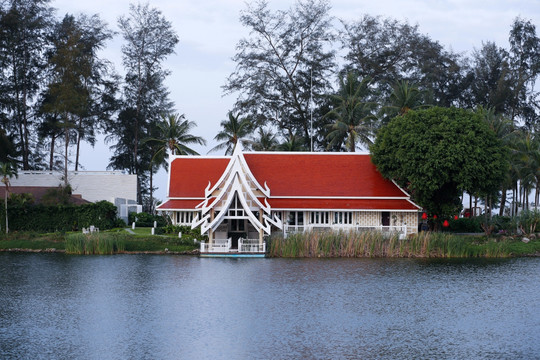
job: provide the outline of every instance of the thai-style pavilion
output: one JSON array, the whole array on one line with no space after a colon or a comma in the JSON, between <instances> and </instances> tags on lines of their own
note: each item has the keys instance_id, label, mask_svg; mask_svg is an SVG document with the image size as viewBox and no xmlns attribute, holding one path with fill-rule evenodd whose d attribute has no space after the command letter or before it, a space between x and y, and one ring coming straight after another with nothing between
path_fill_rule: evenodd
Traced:
<instances>
[{"instance_id":1,"label":"thai-style pavilion","mask_svg":"<svg viewBox=\"0 0 540 360\"><path fill-rule=\"evenodd\" d=\"M294 152L243 152L238 145L232 156L171 156L169 160L168 199L157 210L169 212L174 224L200 227L201 233L208 235L208 242L201 244L201 253L265 253L265 237L278 230L286 236L290 233L309 230L376 230L400 233L401 237L417 231L419 207L410 200L410 196L392 181L383 178L372 163L369 154Z\"/></svg>"}]
</instances>

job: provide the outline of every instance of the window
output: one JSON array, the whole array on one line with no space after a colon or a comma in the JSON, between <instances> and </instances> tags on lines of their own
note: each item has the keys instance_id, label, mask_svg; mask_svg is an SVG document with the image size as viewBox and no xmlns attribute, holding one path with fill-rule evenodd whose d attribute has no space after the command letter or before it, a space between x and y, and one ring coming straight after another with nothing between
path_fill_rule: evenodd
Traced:
<instances>
[{"instance_id":1,"label":"window","mask_svg":"<svg viewBox=\"0 0 540 360\"><path fill-rule=\"evenodd\" d=\"M176 212L176 223L179 224L191 224L193 220L194 216L194 212L190 211L178 211L180 212Z\"/></svg>"},{"instance_id":2,"label":"window","mask_svg":"<svg viewBox=\"0 0 540 360\"><path fill-rule=\"evenodd\" d=\"M352 212L334 212L334 224L352 224Z\"/></svg>"},{"instance_id":3,"label":"window","mask_svg":"<svg viewBox=\"0 0 540 360\"><path fill-rule=\"evenodd\" d=\"M311 224L328 224L329 222L329 212L324 212L314 211L316 212L311 212L310 220Z\"/></svg>"},{"instance_id":4,"label":"window","mask_svg":"<svg viewBox=\"0 0 540 360\"><path fill-rule=\"evenodd\" d=\"M231 219L230 227L230 231L233 232L244 232L245 230L245 220L243 219Z\"/></svg>"},{"instance_id":5,"label":"window","mask_svg":"<svg viewBox=\"0 0 540 360\"><path fill-rule=\"evenodd\" d=\"M290 211L288 217L288 225L303 225L304 222L303 217L303 212Z\"/></svg>"},{"instance_id":6,"label":"window","mask_svg":"<svg viewBox=\"0 0 540 360\"><path fill-rule=\"evenodd\" d=\"M245 216L245 213L241 203L238 198L238 195L235 193L233 201L232 201L228 211L227 216L232 217L241 217Z\"/></svg>"}]
</instances>

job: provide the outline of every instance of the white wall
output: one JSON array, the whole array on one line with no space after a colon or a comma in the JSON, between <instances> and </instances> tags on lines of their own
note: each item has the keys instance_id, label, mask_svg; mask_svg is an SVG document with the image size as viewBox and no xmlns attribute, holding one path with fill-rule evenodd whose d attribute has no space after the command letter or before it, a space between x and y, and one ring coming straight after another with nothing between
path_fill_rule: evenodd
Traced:
<instances>
[{"instance_id":1,"label":"white wall","mask_svg":"<svg viewBox=\"0 0 540 360\"><path fill-rule=\"evenodd\" d=\"M73 194L81 194L83 199L93 202L104 200L109 201L114 203L114 198L122 198L130 200L136 200L137 190L137 179L136 175L128 175L118 171L81 171L77 172L68 172L68 181L72 188ZM63 177L63 173L46 171L20 171L17 178L11 178L10 182L12 186L32 186L55 187L64 184Z\"/></svg>"}]
</instances>

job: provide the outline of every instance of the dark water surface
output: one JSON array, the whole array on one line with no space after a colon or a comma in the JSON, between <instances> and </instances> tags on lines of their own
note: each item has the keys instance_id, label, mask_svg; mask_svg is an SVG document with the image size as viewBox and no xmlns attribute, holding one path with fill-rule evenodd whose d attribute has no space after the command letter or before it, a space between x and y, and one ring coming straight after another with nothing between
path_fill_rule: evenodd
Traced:
<instances>
[{"instance_id":1,"label":"dark water surface","mask_svg":"<svg viewBox=\"0 0 540 360\"><path fill-rule=\"evenodd\" d=\"M540 257L503 260L432 261L399 259L205 259L195 257L136 255L98 256L71 256L56 254L0 254L0 359L371 359L540 359Z\"/></svg>"}]
</instances>

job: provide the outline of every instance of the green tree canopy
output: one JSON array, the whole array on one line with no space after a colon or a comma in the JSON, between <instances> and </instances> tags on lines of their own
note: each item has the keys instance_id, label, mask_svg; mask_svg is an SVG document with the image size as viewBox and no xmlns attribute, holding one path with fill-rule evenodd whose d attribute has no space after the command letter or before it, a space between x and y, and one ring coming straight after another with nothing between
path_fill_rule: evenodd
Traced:
<instances>
[{"instance_id":1,"label":"green tree canopy","mask_svg":"<svg viewBox=\"0 0 540 360\"><path fill-rule=\"evenodd\" d=\"M449 216L455 214L462 207L459 198L462 191L483 196L491 196L498 190L508 168L508 149L504 147L493 131L478 113L461 109L436 107L424 110L410 111L403 116L396 117L386 126L381 129L374 144L370 148L373 162L385 177L394 179L399 185L409 190L415 201L431 213L440 216Z\"/></svg>"},{"instance_id":2,"label":"green tree canopy","mask_svg":"<svg viewBox=\"0 0 540 360\"><path fill-rule=\"evenodd\" d=\"M334 106L325 116L335 121L329 125L331 130L327 136L329 143L328 148L344 143L349 151L355 152L357 142L367 145L372 144L371 136L373 132L373 125L376 118L373 113L376 104L368 100L371 91L370 86L370 78L359 79L356 73L350 72L345 76L339 78L340 86L337 94L330 96Z\"/></svg>"},{"instance_id":3,"label":"green tree canopy","mask_svg":"<svg viewBox=\"0 0 540 360\"><path fill-rule=\"evenodd\" d=\"M215 141L223 141L210 150L210 152L218 151L226 148L225 155L232 155L238 142L241 141L243 145L247 145L245 138L251 133L253 123L247 118L240 118L240 113L235 116L232 112L228 112L228 120L223 120L220 124L222 129L214 138Z\"/></svg>"},{"instance_id":4,"label":"green tree canopy","mask_svg":"<svg viewBox=\"0 0 540 360\"><path fill-rule=\"evenodd\" d=\"M260 126L273 125L284 134L293 133L303 137L305 141L310 138L311 108L316 114L324 102L325 95L332 90L330 81L334 68L335 51L331 47L334 37L330 15L330 5L328 0L298 0L286 11L274 11L267 0L247 1L247 8L241 12L240 21L243 26L249 29L249 36L240 40L237 46L237 52L233 59L236 64L235 70L228 78L224 88L225 94L239 93L233 110L244 114Z\"/></svg>"}]
</instances>

